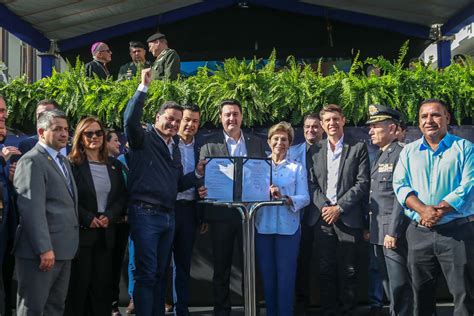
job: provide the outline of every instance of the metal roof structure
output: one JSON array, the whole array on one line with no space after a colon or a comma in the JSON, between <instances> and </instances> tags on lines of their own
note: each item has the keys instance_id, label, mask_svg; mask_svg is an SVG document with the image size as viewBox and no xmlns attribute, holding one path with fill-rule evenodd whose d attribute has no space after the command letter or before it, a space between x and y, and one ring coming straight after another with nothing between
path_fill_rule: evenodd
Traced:
<instances>
[{"instance_id":1,"label":"metal roof structure","mask_svg":"<svg viewBox=\"0 0 474 316\"><path fill-rule=\"evenodd\" d=\"M432 25L439 24L438 33L434 39L438 39L454 34L467 24L474 22L474 0L468 0L299 0L146 0L104 0L100 1L84 0L0 0L0 26L40 51L49 51L53 40L61 51L71 50L98 40L104 40L149 28L175 22L220 9L233 6L245 7L254 6L274 9L318 17L325 17L329 19L373 28L377 28L425 39L433 39ZM446 55L450 43L449 39L440 41L439 50ZM446 58L441 62L450 62Z\"/></svg>"}]
</instances>

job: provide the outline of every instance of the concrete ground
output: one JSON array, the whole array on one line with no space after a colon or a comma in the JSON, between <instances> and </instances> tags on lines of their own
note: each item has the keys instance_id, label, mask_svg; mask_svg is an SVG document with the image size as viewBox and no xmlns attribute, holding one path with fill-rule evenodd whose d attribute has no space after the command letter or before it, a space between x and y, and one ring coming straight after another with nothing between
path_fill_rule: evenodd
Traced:
<instances>
[{"instance_id":1,"label":"concrete ground","mask_svg":"<svg viewBox=\"0 0 474 316\"><path fill-rule=\"evenodd\" d=\"M450 303L437 303L437 316L449 316L453 315L453 305ZM196 316L213 316L212 307L191 307L190 310L191 315ZM358 306L355 312L355 316L363 316L368 315L370 308L367 306ZM243 307L234 307L232 311L232 315L239 316L245 316ZM316 316L320 315L317 307L306 312L305 316ZM260 308L260 316L266 316L265 308ZM384 307L384 315L389 315L388 307ZM125 316L125 307L120 308L122 315ZM166 315L172 315L172 313L166 313Z\"/></svg>"}]
</instances>

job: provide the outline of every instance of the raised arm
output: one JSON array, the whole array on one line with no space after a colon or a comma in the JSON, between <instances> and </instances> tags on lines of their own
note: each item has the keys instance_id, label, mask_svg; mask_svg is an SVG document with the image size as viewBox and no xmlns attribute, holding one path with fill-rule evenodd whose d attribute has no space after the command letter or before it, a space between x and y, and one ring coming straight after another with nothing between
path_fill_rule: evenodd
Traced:
<instances>
[{"instance_id":1,"label":"raised arm","mask_svg":"<svg viewBox=\"0 0 474 316\"><path fill-rule=\"evenodd\" d=\"M139 148L143 143L145 133L141 125L141 120L143 113L143 108L147 95L148 87L151 81L151 69L149 68L147 69L143 69L141 75L142 79L140 84L137 90L132 98L128 103L126 109L124 113L124 129L130 148Z\"/></svg>"}]
</instances>

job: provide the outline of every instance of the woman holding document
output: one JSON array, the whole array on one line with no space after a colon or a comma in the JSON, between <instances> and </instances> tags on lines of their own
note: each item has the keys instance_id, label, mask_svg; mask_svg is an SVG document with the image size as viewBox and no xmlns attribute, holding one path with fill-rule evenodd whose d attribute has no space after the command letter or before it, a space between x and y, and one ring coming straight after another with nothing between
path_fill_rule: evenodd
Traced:
<instances>
[{"instance_id":1,"label":"woman holding document","mask_svg":"<svg viewBox=\"0 0 474 316\"><path fill-rule=\"evenodd\" d=\"M288 122L281 122L269 128L268 143L272 152L272 184L270 188L271 196L276 199L286 199L285 205L279 206L269 206L263 207L258 211L255 222L256 230L256 251L263 284L267 310L267 315L271 316L276 315L282 316L293 315L293 306L294 296L292 292L295 287L295 282L299 244L301 235L300 226L300 212L310 201L308 190L307 172L300 163L286 159L287 153L294 137L294 130Z\"/></svg>"}]
</instances>

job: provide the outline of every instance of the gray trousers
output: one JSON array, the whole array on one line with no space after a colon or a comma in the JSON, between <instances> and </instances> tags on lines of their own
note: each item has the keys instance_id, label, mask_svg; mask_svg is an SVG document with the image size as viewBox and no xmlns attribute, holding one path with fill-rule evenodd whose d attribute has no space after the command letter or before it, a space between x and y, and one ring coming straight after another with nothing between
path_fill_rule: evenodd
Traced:
<instances>
[{"instance_id":1,"label":"gray trousers","mask_svg":"<svg viewBox=\"0 0 474 316\"><path fill-rule=\"evenodd\" d=\"M397 249L388 249L380 245L373 245L373 250L376 258L385 292L390 301L390 316L413 316L413 295L411 282L407 264L407 246L405 240L399 239L397 245Z\"/></svg>"},{"instance_id":2,"label":"gray trousers","mask_svg":"<svg viewBox=\"0 0 474 316\"><path fill-rule=\"evenodd\" d=\"M468 311L472 306L472 281L473 263L474 230L473 223L458 224L454 223L441 225L431 230L425 227L411 223L408 228L406 233L408 244L408 264L413 284L415 308L414 316L430 316L436 314L436 281L441 272L445 276L449 290L453 298L454 307L453 316L465 316L472 315L472 310Z\"/></svg>"},{"instance_id":3,"label":"gray trousers","mask_svg":"<svg viewBox=\"0 0 474 316\"><path fill-rule=\"evenodd\" d=\"M45 272L39 270L39 260L25 259L17 257L15 262L18 282L17 309L17 316L63 316L66 296L67 294L70 275L71 261L69 260L56 261L51 271Z\"/></svg>"}]
</instances>

